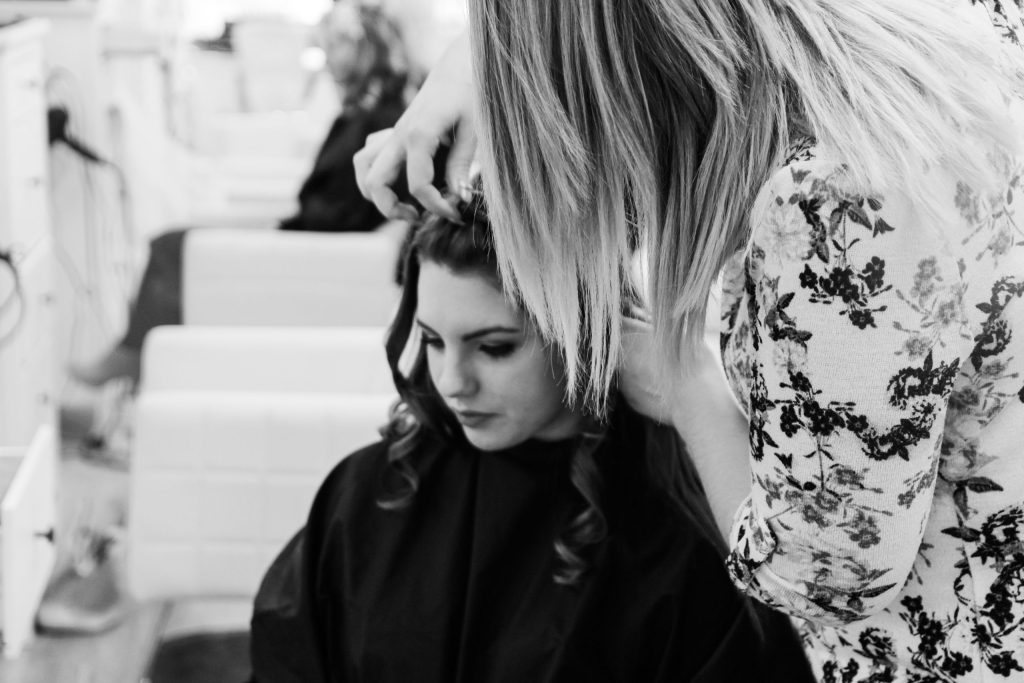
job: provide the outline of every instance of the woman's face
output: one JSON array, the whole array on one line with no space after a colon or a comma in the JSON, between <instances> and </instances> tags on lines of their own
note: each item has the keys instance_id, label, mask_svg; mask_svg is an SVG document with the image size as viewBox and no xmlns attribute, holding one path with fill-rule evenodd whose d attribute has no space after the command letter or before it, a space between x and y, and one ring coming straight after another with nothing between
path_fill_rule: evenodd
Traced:
<instances>
[{"instance_id":1,"label":"woman's face","mask_svg":"<svg viewBox=\"0 0 1024 683\"><path fill-rule=\"evenodd\" d=\"M360 21L358 10L352 4L336 4L327 20L324 30L324 50L327 62L327 69L337 84L344 85L359 80L366 70L367 56L361 48L364 37L364 30Z\"/></svg>"},{"instance_id":2,"label":"woman's face","mask_svg":"<svg viewBox=\"0 0 1024 683\"><path fill-rule=\"evenodd\" d=\"M439 264L424 262L419 273L417 321L421 331L433 383L446 404L461 424L470 443L482 450L498 450L514 446L528 439L555 440L572 436L580 430L581 418L563 404L562 370L559 355L545 346L526 317L506 299L496 283L479 273L456 273Z\"/></svg>"}]
</instances>

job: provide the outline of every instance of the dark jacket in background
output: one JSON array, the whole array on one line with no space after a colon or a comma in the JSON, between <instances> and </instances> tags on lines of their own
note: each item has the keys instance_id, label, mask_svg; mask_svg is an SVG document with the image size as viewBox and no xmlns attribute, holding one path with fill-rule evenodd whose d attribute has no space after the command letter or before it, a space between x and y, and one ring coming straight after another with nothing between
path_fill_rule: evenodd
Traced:
<instances>
[{"instance_id":1,"label":"dark jacket in background","mask_svg":"<svg viewBox=\"0 0 1024 683\"><path fill-rule=\"evenodd\" d=\"M311 172L302 185L299 195L300 210L296 215L281 221L280 229L329 232L369 231L379 226L385 219L377 210L374 204L362 196L358 189L352 157L363 147L368 134L393 126L404 110L406 103L399 97L383 98L370 107L357 109L340 115L334 121L318 153Z\"/></svg>"}]
</instances>

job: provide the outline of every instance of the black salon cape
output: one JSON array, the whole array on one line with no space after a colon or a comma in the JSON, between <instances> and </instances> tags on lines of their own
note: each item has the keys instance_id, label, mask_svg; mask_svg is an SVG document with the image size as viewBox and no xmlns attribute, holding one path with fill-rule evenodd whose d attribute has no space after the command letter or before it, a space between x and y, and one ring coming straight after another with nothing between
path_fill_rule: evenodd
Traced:
<instances>
[{"instance_id":1,"label":"black salon cape","mask_svg":"<svg viewBox=\"0 0 1024 683\"><path fill-rule=\"evenodd\" d=\"M597 456L607 486L603 506L609 522L609 535L592 557L592 569L576 588L556 585L552 577L558 565L552 544L578 503L569 479L570 444L531 442L501 453L427 448L417 463L422 483L409 508L390 512L378 506L387 460L385 443L374 444L344 459L327 478L316 498L306 526L279 555L263 580L252 617L252 664L258 683L331 682L389 683L720 682L813 682L787 618L757 608L739 596L728 580L718 549L695 525L651 485L641 466L646 430L637 414L619 409L618 426Z\"/></svg>"}]
</instances>

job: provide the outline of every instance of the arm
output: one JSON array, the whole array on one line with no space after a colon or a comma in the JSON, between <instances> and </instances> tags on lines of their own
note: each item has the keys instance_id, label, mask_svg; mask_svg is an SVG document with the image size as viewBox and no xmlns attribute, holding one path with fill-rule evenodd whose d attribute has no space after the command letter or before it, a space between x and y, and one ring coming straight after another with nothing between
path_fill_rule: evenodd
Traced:
<instances>
[{"instance_id":1,"label":"arm","mask_svg":"<svg viewBox=\"0 0 1024 683\"><path fill-rule=\"evenodd\" d=\"M623 363L618 376L620 390L634 409L662 423L673 425L682 438L698 472L713 514L723 538L728 538L734 513L750 491L750 467L748 461L747 422L735 403L716 359L707 346L701 346L694 356L689 374L674 386L667 386L657 360L658 354L654 346L655 338L650 323L626 316L623 320Z\"/></svg>"},{"instance_id":2,"label":"arm","mask_svg":"<svg viewBox=\"0 0 1024 683\"><path fill-rule=\"evenodd\" d=\"M948 398L962 358L971 348L961 301L964 287L953 250L934 228L935 216L923 217L900 197L862 197L845 192L834 178L834 165L813 161L780 170L763 200L745 270L752 352L745 362L749 412L749 460L753 476L750 497L739 508L731 539L730 569L737 583L765 602L816 622L842 624L883 610L899 592L913 568L932 506L934 475Z\"/></svg>"},{"instance_id":3,"label":"arm","mask_svg":"<svg viewBox=\"0 0 1024 683\"><path fill-rule=\"evenodd\" d=\"M747 457L748 447L748 424L736 405L715 358L709 349L701 347L692 370L681 384L671 403L669 419L683 439L701 477L712 511L724 538L728 538L735 512L750 491L751 468Z\"/></svg>"},{"instance_id":4,"label":"arm","mask_svg":"<svg viewBox=\"0 0 1024 683\"><path fill-rule=\"evenodd\" d=\"M960 362L973 343L963 324L961 271L945 240L901 198L859 197L846 194L829 179L830 165L815 161L781 170L763 197L742 283L749 302L740 313L752 330L753 348L741 362L728 363L736 386L744 386L750 419L742 422L718 373L706 361L680 382L673 396L656 409L658 397L622 387L637 409L673 423L686 441L721 528L731 528L729 565L735 581L753 596L784 611L822 623L844 623L868 616L890 604L912 570L931 508L935 468L948 399ZM634 369L623 372L626 386Z\"/></svg>"}]
</instances>

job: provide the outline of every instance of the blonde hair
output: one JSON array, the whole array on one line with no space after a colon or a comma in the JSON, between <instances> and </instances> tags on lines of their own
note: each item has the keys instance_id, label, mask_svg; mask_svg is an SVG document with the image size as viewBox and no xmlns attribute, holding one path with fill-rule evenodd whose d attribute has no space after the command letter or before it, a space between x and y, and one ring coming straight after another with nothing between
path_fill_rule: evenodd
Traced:
<instances>
[{"instance_id":1,"label":"blonde hair","mask_svg":"<svg viewBox=\"0 0 1024 683\"><path fill-rule=\"evenodd\" d=\"M986 150L1017 145L1005 101L1024 92L1020 57L1005 55L993 32L937 0L476 0L470 3L484 174L496 246L506 286L535 317L543 333L558 340L566 350L570 391L600 410L620 354L620 320L630 229L640 228L650 255L650 298L664 360L673 371L681 371L689 344L701 334L707 296L724 261L747 244L751 207L796 135L810 135L847 167L851 188L898 188L924 200L928 190L914 183L926 167L940 165L971 178L992 176Z\"/></svg>"}]
</instances>

